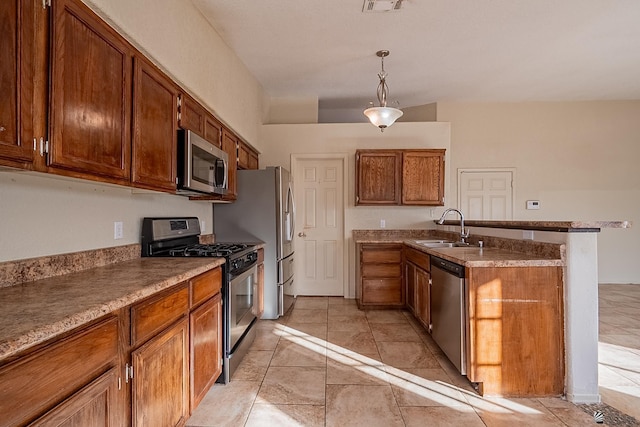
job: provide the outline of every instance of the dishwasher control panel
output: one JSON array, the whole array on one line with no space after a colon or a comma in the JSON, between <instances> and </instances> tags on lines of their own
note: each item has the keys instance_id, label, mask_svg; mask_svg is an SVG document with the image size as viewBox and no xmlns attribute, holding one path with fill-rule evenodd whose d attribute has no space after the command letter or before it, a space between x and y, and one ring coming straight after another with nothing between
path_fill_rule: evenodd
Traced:
<instances>
[{"instance_id":1,"label":"dishwasher control panel","mask_svg":"<svg viewBox=\"0 0 640 427\"><path fill-rule=\"evenodd\" d=\"M454 263L431 255L431 265L442 269L454 275L459 278L465 278L465 270L464 266Z\"/></svg>"}]
</instances>

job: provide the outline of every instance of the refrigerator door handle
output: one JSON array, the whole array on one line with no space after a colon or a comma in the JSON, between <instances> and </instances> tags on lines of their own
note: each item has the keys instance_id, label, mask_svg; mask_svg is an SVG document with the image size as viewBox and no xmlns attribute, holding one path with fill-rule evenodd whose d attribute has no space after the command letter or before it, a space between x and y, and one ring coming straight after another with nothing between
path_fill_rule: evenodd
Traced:
<instances>
[{"instance_id":1,"label":"refrigerator door handle","mask_svg":"<svg viewBox=\"0 0 640 427\"><path fill-rule=\"evenodd\" d=\"M295 229L295 220L296 212L292 189L291 184L289 184L287 194L287 226L288 228L287 233L287 237L288 241L292 241L294 237Z\"/></svg>"},{"instance_id":2,"label":"refrigerator door handle","mask_svg":"<svg viewBox=\"0 0 640 427\"><path fill-rule=\"evenodd\" d=\"M283 284L279 284L277 285L278 291L278 316L283 316L284 314L284 286Z\"/></svg>"}]
</instances>

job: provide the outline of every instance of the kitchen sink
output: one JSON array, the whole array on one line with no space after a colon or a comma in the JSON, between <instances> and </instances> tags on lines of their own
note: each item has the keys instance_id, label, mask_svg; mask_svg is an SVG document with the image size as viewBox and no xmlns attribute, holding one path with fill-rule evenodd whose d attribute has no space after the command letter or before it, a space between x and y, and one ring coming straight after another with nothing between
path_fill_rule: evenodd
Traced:
<instances>
[{"instance_id":1,"label":"kitchen sink","mask_svg":"<svg viewBox=\"0 0 640 427\"><path fill-rule=\"evenodd\" d=\"M453 242L449 242L444 240L415 240L414 242L417 244L430 248L437 248L452 247L455 245Z\"/></svg>"},{"instance_id":2,"label":"kitchen sink","mask_svg":"<svg viewBox=\"0 0 640 427\"><path fill-rule=\"evenodd\" d=\"M415 240L414 242L419 245L429 248L436 248L459 247L470 247L474 245L464 242L453 242L442 240Z\"/></svg>"}]
</instances>

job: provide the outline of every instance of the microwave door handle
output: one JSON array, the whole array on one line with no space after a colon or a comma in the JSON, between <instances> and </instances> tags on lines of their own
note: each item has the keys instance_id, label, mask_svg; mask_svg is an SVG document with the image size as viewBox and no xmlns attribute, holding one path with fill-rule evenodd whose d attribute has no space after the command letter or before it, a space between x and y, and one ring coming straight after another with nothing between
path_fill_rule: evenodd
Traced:
<instances>
[{"instance_id":1,"label":"microwave door handle","mask_svg":"<svg viewBox=\"0 0 640 427\"><path fill-rule=\"evenodd\" d=\"M222 158L223 168L223 177L224 175L223 183L221 188L225 189L227 188L228 174L228 161L223 159Z\"/></svg>"},{"instance_id":2,"label":"microwave door handle","mask_svg":"<svg viewBox=\"0 0 640 427\"><path fill-rule=\"evenodd\" d=\"M214 188L218 186L217 183L216 167L215 165L209 167L209 171L211 175L211 180L213 183Z\"/></svg>"}]
</instances>

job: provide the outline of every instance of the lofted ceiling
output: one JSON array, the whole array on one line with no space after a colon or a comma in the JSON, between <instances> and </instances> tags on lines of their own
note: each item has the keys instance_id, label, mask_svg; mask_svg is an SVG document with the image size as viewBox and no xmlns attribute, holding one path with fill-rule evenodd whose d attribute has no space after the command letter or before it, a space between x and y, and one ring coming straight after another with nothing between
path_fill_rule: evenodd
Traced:
<instances>
[{"instance_id":1,"label":"lofted ceiling","mask_svg":"<svg viewBox=\"0 0 640 427\"><path fill-rule=\"evenodd\" d=\"M383 48L391 51L385 62L391 101L398 101L400 108L445 101L502 101L509 102L542 101L640 99L640 0L403 0L400 11L363 13L363 0L192 0L216 30L263 86L269 96L287 98L318 97L320 108L362 109L375 98L380 60L375 53Z\"/></svg>"}]
</instances>

